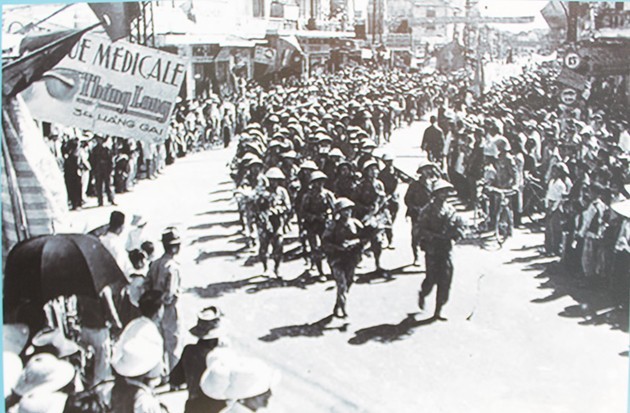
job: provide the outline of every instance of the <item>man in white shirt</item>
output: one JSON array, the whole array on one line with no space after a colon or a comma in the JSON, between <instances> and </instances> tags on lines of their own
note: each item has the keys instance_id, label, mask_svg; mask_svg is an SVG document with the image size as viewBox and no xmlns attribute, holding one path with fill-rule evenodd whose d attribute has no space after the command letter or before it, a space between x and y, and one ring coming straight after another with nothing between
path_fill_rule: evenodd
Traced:
<instances>
[{"instance_id":1,"label":"man in white shirt","mask_svg":"<svg viewBox=\"0 0 630 413\"><path fill-rule=\"evenodd\" d=\"M119 211L113 211L110 216L110 220L108 229L106 233L100 237L100 240L103 245L111 254L126 277L128 277L130 273L130 263L126 249L125 250L126 239L121 236L124 229L125 219L125 215Z\"/></svg>"},{"instance_id":2,"label":"man in white shirt","mask_svg":"<svg viewBox=\"0 0 630 413\"><path fill-rule=\"evenodd\" d=\"M128 232L126 241L125 248L127 252L131 252L133 250L140 250L142 243L148 240L144 233L147 222L141 215L133 215L131 223L131 228Z\"/></svg>"},{"instance_id":3,"label":"man in white shirt","mask_svg":"<svg viewBox=\"0 0 630 413\"><path fill-rule=\"evenodd\" d=\"M621 129L621 131L619 139L619 145L623 151L623 152L628 153L630 153L630 133L627 122L623 121L620 125Z\"/></svg>"},{"instance_id":4,"label":"man in white shirt","mask_svg":"<svg viewBox=\"0 0 630 413\"><path fill-rule=\"evenodd\" d=\"M551 179L548 185L547 193L545 198L546 214L545 237L545 250L548 255L555 255L559 254L562 240L562 221L563 217L561 208L564 197L568 195L572 185L569 175L568 167L565 163L559 162L552 167L551 175Z\"/></svg>"}]
</instances>

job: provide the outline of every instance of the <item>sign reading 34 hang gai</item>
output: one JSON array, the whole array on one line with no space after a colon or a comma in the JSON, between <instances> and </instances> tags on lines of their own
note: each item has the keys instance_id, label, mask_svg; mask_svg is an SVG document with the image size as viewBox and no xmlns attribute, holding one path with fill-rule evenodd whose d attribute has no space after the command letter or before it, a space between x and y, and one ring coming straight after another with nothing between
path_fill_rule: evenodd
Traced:
<instances>
[{"instance_id":1,"label":"sign reading 34 hang gai","mask_svg":"<svg viewBox=\"0 0 630 413\"><path fill-rule=\"evenodd\" d=\"M168 137L169 121L185 75L185 64L179 56L120 40L113 44L107 37L95 34L86 34L65 58L39 81L21 93L35 119L92 131L97 134L109 135L155 142L163 141Z\"/></svg>"}]
</instances>

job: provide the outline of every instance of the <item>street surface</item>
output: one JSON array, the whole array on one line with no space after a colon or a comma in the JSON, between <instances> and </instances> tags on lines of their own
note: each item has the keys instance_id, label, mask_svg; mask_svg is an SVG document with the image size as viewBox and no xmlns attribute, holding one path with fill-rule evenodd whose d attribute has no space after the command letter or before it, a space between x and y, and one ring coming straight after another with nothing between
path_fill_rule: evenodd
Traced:
<instances>
[{"instance_id":1,"label":"street surface","mask_svg":"<svg viewBox=\"0 0 630 413\"><path fill-rule=\"evenodd\" d=\"M192 154L170 166L157 180L141 181L131 193L117 196L118 208L127 214L140 213L149 221L147 229L160 253L159 236L165 226L176 224L182 231L183 292L179 304L184 329L194 326L197 312L208 305L219 305L229 321L231 345L260 358L279 369L283 375L270 405L271 411L300 412L529 412L561 413L623 412L627 410L628 372L628 311L617 308L606 293L579 288L570 275L563 275L553 259L541 257L536 250L543 242L542 232L521 229L500 249L490 243L483 249L476 240L466 240L454 248L455 273L449 301L443 312L448 322L429 322L434 303L434 294L427 299L426 312L418 312L417 295L425 267L411 267L410 223L405 220L403 204L394 227L395 250L384 250L383 267L390 269L394 279L388 281L373 274L374 264L370 257L362 261L357 282L350 290L347 320L327 320L335 301L334 282L307 278L303 259L290 254L298 247L295 230L288 236L285 251L290 258L280 269L284 282L260 277L262 266L253 262L256 251L246 249L232 195L233 186L227 166L234 148ZM427 123L422 121L395 131L391 144L384 149L395 157L395 165L412 175L420 159L420 138ZM105 224L113 208L88 208L71 214L78 232ZM182 391L162 396L171 413L182 412L187 393ZM401 203L407 185L400 185Z\"/></svg>"}]
</instances>

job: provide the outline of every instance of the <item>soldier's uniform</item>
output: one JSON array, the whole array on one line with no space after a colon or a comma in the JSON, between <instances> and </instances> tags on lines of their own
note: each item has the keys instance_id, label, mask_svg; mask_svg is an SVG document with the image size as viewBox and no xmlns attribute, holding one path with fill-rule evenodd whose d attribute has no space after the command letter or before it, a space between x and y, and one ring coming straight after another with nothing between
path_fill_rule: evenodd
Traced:
<instances>
[{"instance_id":1,"label":"soldier's uniform","mask_svg":"<svg viewBox=\"0 0 630 413\"><path fill-rule=\"evenodd\" d=\"M355 215L365 226L370 228L370 250L373 252L376 263L377 271L381 271L380 262L380 257L385 239L385 229L387 225L389 213L385 207L385 203L387 199L383 183L375 177L371 177L367 174L369 169L378 167L377 162L369 160L364 164L364 177L359 183L355 190L353 199L356 204Z\"/></svg>"},{"instance_id":2,"label":"soldier's uniform","mask_svg":"<svg viewBox=\"0 0 630 413\"><path fill-rule=\"evenodd\" d=\"M306 262L308 263L307 257L308 243L305 230L302 226L302 219L300 215L302 202L308 190L311 175L313 171L317 170L316 164L311 160L307 160L300 165L296 183L295 195L292 199L292 204L297 216L298 230L300 241Z\"/></svg>"},{"instance_id":3,"label":"soldier's uniform","mask_svg":"<svg viewBox=\"0 0 630 413\"><path fill-rule=\"evenodd\" d=\"M235 195L243 228L244 233L248 247L256 242L253 236L255 221L255 193L256 189L261 183L260 168L262 168L262 162L259 158L253 157L247 163L247 171L237 188Z\"/></svg>"},{"instance_id":4,"label":"soldier's uniform","mask_svg":"<svg viewBox=\"0 0 630 413\"><path fill-rule=\"evenodd\" d=\"M274 271L277 276L278 274L279 265L283 256L283 231L291 206L290 198L286 189L279 184L286 178L277 166L269 170L265 176L268 180L278 182L261 188L256 196L256 217L259 240L259 256L264 268L265 273L267 270L268 251L270 244L272 248L272 257L275 263Z\"/></svg>"},{"instance_id":5,"label":"soldier's uniform","mask_svg":"<svg viewBox=\"0 0 630 413\"><path fill-rule=\"evenodd\" d=\"M430 203L421 211L419 219L421 247L425 252L426 274L419 295L419 306L423 310L425 297L432 292L433 287L437 285L437 291L435 317L442 320L441 309L448 300L453 273L453 267L451 258L452 242L461 237L463 229L463 222L456 214L455 208L446 201L439 198L454 190L451 184L443 180L438 180L435 185L433 191L433 197Z\"/></svg>"},{"instance_id":6,"label":"soldier's uniform","mask_svg":"<svg viewBox=\"0 0 630 413\"><path fill-rule=\"evenodd\" d=\"M348 215L339 216L327 226L322 237L322 244L325 252L335 281L337 286L337 296L333 314L344 319L347 315L345 308L347 300L347 294L354 281L355 271L356 267L361 260L362 250L361 236L364 229L362 222ZM339 214L344 210L349 210L354 206L353 202L346 198L340 198L335 205L335 213Z\"/></svg>"},{"instance_id":7,"label":"soldier's uniform","mask_svg":"<svg viewBox=\"0 0 630 413\"><path fill-rule=\"evenodd\" d=\"M181 289L181 282L180 265L173 254L166 252L162 256L150 264L146 280L146 290L156 290L161 292L164 305L164 314L160 323L160 331L164 340L164 345L167 365L165 370L169 372L178 363L181 347L180 321L177 308L177 304ZM162 234L162 242L166 245L176 245L181 243L179 236L173 228L169 228Z\"/></svg>"},{"instance_id":8,"label":"soldier's uniform","mask_svg":"<svg viewBox=\"0 0 630 413\"><path fill-rule=\"evenodd\" d=\"M310 247L311 264L315 264L321 276L323 276L322 259L322 253L320 248L321 238L334 208L334 194L330 191L324 188L317 189L312 187L305 195L301 205L301 209L299 215L302 220L302 227L306 233L306 237ZM311 185L319 181L324 182L327 177L322 171L314 171L311 177Z\"/></svg>"},{"instance_id":9,"label":"soldier's uniform","mask_svg":"<svg viewBox=\"0 0 630 413\"><path fill-rule=\"evenodd\" d=\"M404 201L407 208L406 216L410 217L411 221L411 243L414 259L414 265L418 264L418 250L420 247L420 234L419 217L420 211L431 201L431 185L426 176L422 176L431 168L437 168L437 165L429 162L424 162L419 167L417 172L421 176L416 180L410 183L404 198Z\"/></svg>"},{"instance_id":10,"label":"soldier's uniform","mask_svg":"<svg viewBox=\"0 0 630 413\"><path fill-rule=\"evenodd\" d=\"M392 248L393 232L392 228L399 209L398 196L396 192L398 185L398 178L391 164L388 163L384 169L380 172L378 179L383 183L385 194L388 198L386 202L386 208L388 212L388 220L385 232L388 243L388 248ZM392 158L385 157L386 162L390 162Z\"/></svg>"}]
</instances>

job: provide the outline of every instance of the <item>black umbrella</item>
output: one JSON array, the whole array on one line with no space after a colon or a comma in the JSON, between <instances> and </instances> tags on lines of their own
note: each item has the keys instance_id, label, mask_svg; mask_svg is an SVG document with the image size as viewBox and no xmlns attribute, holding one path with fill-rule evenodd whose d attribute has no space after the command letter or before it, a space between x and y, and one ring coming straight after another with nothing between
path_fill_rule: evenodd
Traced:
<instances>
[{"instance_id":1,"label":"black umbrella","mask_svg":"<svg viewBox=\"0 0 630 413\"><path fill-rule=\"evenodd\" d=\"M4 284L5 309L10 309L25 299L41 305L59 296L84 295L96 298L104 286L126 281L126 278L113 257L95 236L83 234L61 234L35 237L18 243L8 254L5 271Z\"/></svg>"}]
</instances>

